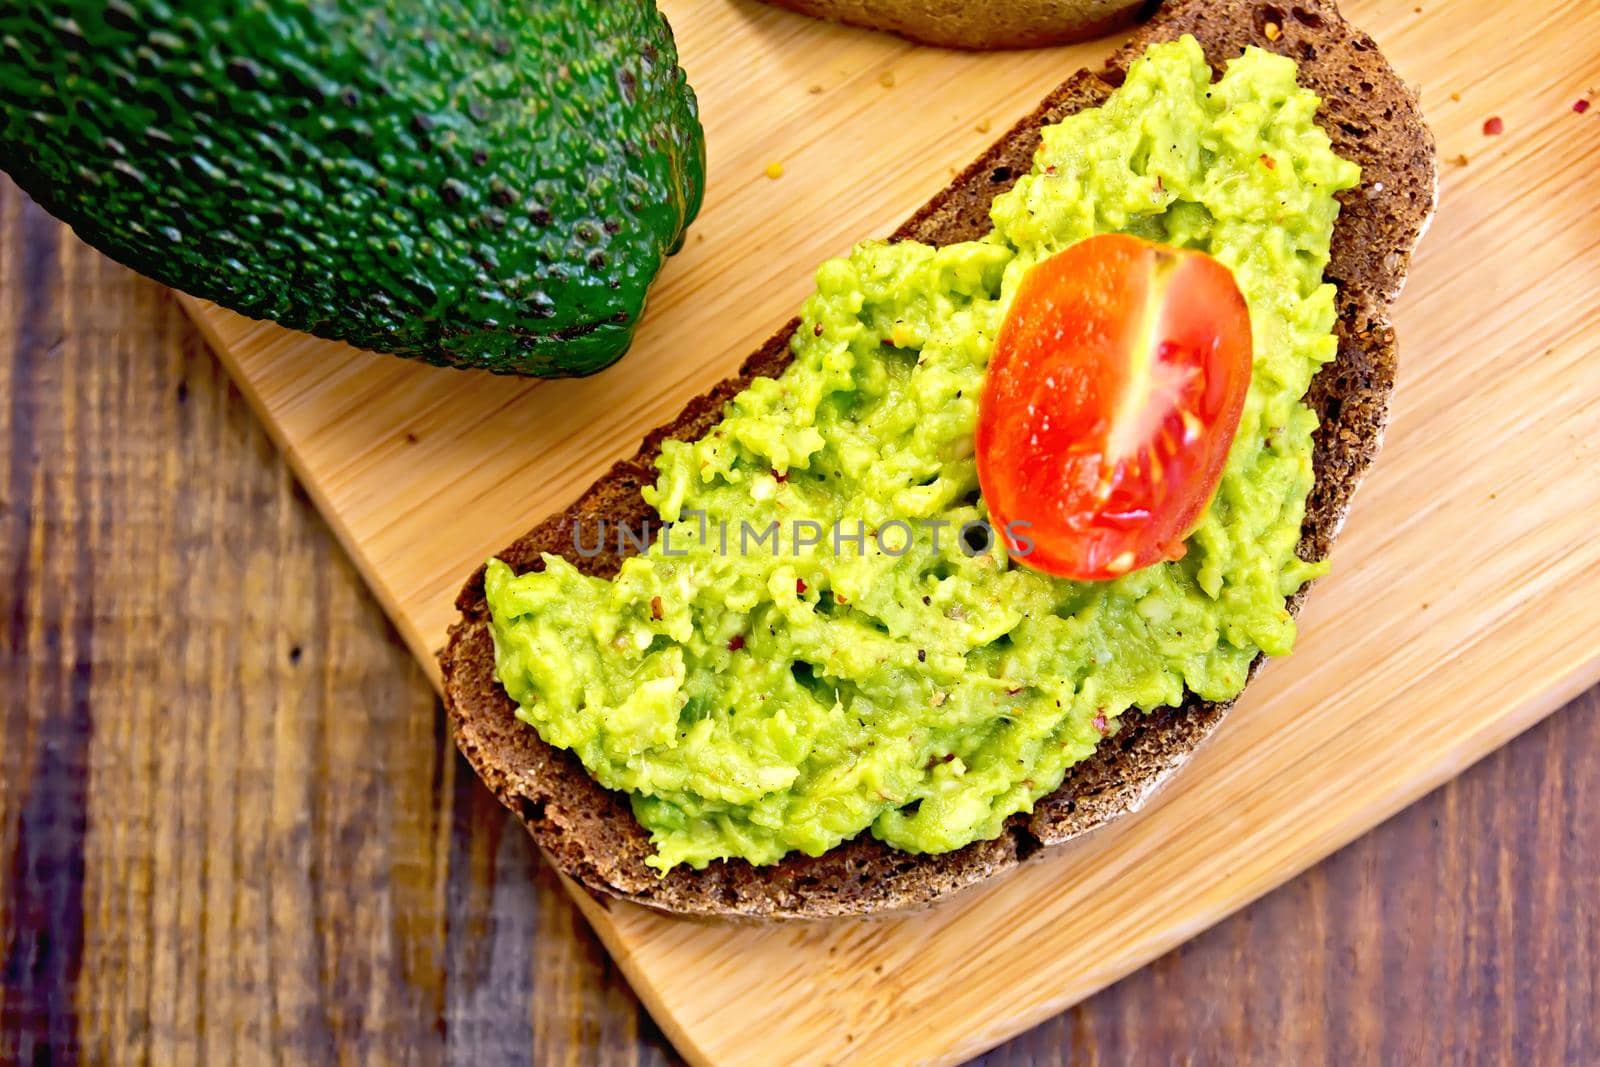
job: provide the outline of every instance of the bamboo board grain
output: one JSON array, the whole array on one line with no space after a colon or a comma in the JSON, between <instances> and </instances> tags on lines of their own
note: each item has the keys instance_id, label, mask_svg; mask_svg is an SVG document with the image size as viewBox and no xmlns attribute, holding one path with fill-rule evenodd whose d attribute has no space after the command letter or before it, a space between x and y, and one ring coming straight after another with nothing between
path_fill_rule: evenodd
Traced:
<instances>
[{"instance_id":1,"label":"bamboo board grain","mask_svg":"<svg viewBox=\"0 0 1600 1067\"><path fill-rule=\"evenodd\" d=\"M1335 570L1309 601L1296 655L1269 668L1213 739L1150 808L998 883L911 918L758 929L685 922L577 895L580 904L663 1028L688 1058L700 1063L951 1062L979 1051L1106 985L1287 878L1463 768L1600 677L1600 443L1600 131L1600 108L1578 115L1572 103L1600 89L1600 6L1588 0L1511 8L1491 0L1395 4L1372 1L1344 5L1421 93L1445 161L1441 210L1398 311L1402 368L1388 444L1334 553ZM712 179L702 219L654 293L637 348L617 370L583 382L530 383L448 372L367 356L189 302L190 308L419 658L432 670L457 586L477 562L573 496L685 401L728 372L798 304L815 263L862 235L887 232L1061 77L1109 51L1108 42L1025 54L959 55L805 20L742 0L665 2L705 113ZM1498 139L1480 130L1496 114L1506 126Z\"/></svg>"}]
</instances>

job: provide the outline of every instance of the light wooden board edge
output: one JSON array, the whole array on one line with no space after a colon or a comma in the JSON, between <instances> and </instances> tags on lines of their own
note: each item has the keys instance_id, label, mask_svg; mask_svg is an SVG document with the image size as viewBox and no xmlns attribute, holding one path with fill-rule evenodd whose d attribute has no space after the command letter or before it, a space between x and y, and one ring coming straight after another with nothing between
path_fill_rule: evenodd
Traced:
<instances>
[{"instance_id":1,"label":"light wooden board edge","mask_svg":"<svg viewBox=\"0 0 1600 1067\"><path fill-rule=\"evenodd\" d=\"M174 290L175 296L218 358L288 464L295 477L352 562L409 650L422 666L436 692L442 694L442 679L436 654L442 649L422 634L382 573L373 564L344 518L344 513L328 496L324 486L306 464L305 458L263 401L252 376L240 365L227 339L219 331L219 326L234 316L208 302Z\"/></svg>"}]
</instances>

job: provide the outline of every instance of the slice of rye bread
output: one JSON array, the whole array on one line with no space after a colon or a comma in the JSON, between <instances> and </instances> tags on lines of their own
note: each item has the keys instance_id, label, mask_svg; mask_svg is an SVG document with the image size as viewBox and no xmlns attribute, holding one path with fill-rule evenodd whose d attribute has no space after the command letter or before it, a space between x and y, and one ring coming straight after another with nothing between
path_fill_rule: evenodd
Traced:
<instances>
[{"instance_id":1,"label":"slice of rye bread","mask_svg":"<svg viewBox=\"0 0 1600 1067\"><path fill-rule=\"evenodd\" d=\"M1035 854L1138 808L1215 727L1230 704L1189 699L1180 707L1124 716L1122 727L1029 813L1013 816L1001 837L937 856L896 851L865 833L819 857L792 855L776 865L756 866L737 860L659 875L643 862L654 850L625 798L594 783L573 754L544 745L497 683L480 568L457 598L461 615L441 656L447 705L458 745L483 779L561 868L591 890L679 913L750 918L817 918L919 906L1009 869ZM1318 373L1306 400L1322 420L1314 445L1315 485L1308 502L1299 552L1313 561L1327 555L1358 482L1379 449L1396 362L1395 338L1386 313L1402 287L1412 250L1432 215L1436 195L1435 148L1415 101L1369 37L1347 24L1329 0L1306 0L1283 6L1224 0L1190 0L1169 4L1112 57L1100 75L1082 71L1067 80L893 236L941 244L977 238L988 231L990 201L1030 168L1042 126L1103 102L1146 46L1191 32L1201 43L1214 70L1252 44L1296 58L1301 82L1324 99L1319 119L1339 153L1363 167L1362 185L1344 194L1326 276L1338 284L1338 357ZM552 516L499 555L517 572L540 568L540 554L567 551L574 522L627 523L638 529L652 513L640 498L663 440L699 438L719 419L724 404L754 377L777 375L790 360L787 344L799 320L786 325L730 378L690 403L673 422L652 432L635 456L618 463L563 514ZM574 562L588 573L611 576L622 556L607 553ZM1304 588L1289 603L1297 610Z\"/></svg>"},{"instance_id":2,"label":"slice of rye bread","mask_svg":"<svg viewBox=\"0 0 1600 1067\"><path fill-rule=\"evenodd\" d=\"M973 3L969 0L768 0L778 5L810 16L896 33L923 44L966 49L1023 48L1085 40L1131 26L1143 10L1157 6L1149 0L1007 0L1003 3Z\"/></svg>"}]
</instances>

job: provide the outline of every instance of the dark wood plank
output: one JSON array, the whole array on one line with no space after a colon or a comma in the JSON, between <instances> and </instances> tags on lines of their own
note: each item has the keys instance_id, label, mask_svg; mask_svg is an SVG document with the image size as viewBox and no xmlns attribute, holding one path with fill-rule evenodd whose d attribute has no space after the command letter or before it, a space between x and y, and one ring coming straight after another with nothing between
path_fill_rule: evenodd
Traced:
<instances>
[{"instance_id":1,"label":"dark wood plank","mask_svg":"<svg viewBox=\"0 0 1600 1067\"><path fill-rule=\"evenodd\" d=\"M168 294L88 250L5 183L0 190L0 619L5 627L0 762L0 1063L460 1062L465 1063L662 1063L668 1049L526 840L455 755L429 687L216 362Z\"/></svg>"},{"instance_id":2,"label":"dark wood plank","mask_svg":"<svg viewBox=\"0 0 1600 1067\"><path fill-rule=\"evenodd\" d=\"M0 181L0 688L0 1062L661 1064L674 1056L527 842L451 750L427 685L207 349L163 290L97 257ZM1154 965L984 1058L994 1065L1154 1062L1600 1062L1600 850L1600 697L1592 693L1370 835Z\"/></svg>"}]
</instances>

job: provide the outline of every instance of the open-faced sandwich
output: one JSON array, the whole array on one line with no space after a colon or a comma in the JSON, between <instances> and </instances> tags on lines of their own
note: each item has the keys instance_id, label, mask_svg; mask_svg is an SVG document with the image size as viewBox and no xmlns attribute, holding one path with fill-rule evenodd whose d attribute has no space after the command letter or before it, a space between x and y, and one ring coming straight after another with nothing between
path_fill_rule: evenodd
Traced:
<instances>
[{"instance_id":1,"label":"open-faced sandwich","mask_svg":"<svg viewBox=\"0 0 1600 1067\"><path fill-rule=\"evenodd\" d=\"M1321 574L1354 490L1379 446L1396 357L1388 313L1435 200L1434 148L1412 97L1368 39L1324 1L1279 7L1196 0L1169 5L1097 74L1077 73L888 241L870 241L823 265L799 319L577 500L500 554L466 586L443 663L451 722L465 756L564 870L593 890L684 913L785 917L850 914L921 904L984 879L1137 806L1210 732L1265 656L1289 653L1306 585Z\"/></svg>"}]
</instances>

